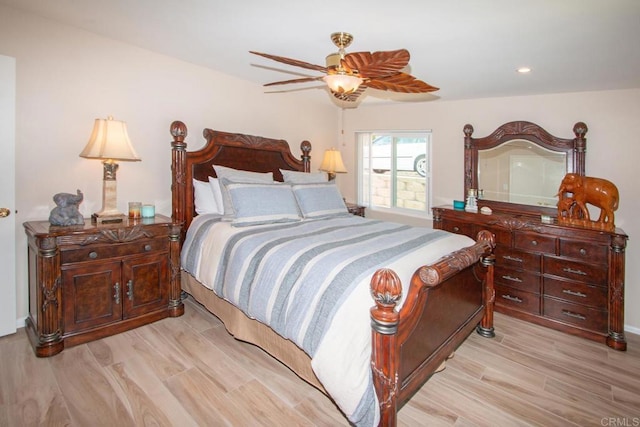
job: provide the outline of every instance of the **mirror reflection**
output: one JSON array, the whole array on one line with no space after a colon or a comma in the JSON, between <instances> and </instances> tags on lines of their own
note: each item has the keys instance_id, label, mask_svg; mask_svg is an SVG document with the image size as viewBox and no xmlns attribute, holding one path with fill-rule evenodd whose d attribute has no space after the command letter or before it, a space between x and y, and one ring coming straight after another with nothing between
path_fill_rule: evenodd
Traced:
<instances>
[{"instance_id":1,"label":"mirror reflection","mask_svg":"<svg viewBox=\"0 0 640 427\"><path fill-rule=\"evenodd\" d=\"M482 198L489 200L547 207L555 207L558 201L557 193L560 183L567 171L567 160L566 153L551 151L525 140L512 140L494 148L478 151L478 188Z\"/></svg>"}]
</instances>

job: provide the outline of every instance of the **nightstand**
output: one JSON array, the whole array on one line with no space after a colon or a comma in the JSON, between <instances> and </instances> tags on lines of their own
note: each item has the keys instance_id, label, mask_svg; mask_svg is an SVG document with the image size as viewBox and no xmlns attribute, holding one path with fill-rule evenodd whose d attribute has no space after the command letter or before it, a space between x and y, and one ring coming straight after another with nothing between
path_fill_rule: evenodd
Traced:
<instances>
[{"instance_id":1,"label":"nightstand","mask_svg":"<svg viewBox=\"0 0 640 427\"><path fill-rule=\"evenodd\" d=\"M352 203L347 202L345 203L346 205L348 210L351 214L363 217L365 217L365 207Z\"/></svg>"},{"instance_id":2,"label":"nightstand","mask_svg":"<svg viewBox=\"0 0 640 427\"><path fill-rule=\"evenodd\" d=\"M185 312L181 301L179 274L180 267L179 248L180 226L172 223L170 218L159 215L154 218L130 220L126 219L121 223L95 225L87 218L84 225L64 227L53 226L47 221L36 221L23 223L28 240L29 284L29 315L26 320L26 330L37 357L46 357L59 353L67 346L71 346L125 331L167 317L177 317Z\"/></svg>"}]
</instances>

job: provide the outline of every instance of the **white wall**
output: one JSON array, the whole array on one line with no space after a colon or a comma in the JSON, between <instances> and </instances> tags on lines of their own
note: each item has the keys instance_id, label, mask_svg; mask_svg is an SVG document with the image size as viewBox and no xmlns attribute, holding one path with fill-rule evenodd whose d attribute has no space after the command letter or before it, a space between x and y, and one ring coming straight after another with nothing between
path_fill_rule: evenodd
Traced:
<instances>
[{"instance_id":1,"label":"white wall","mask_svg":"<svg viewBox=\"0 0 640 427\"><path fill-rule=\"evenodd\" d=\"M16 57L17 99L16 119L17 295L17 315L20 320L28 314L26 239L21 225L25 220L46 220L54 204L51 197L56 193L83 190L85 197L80 209L86 217L100 209L102 193L102 166L99 161L80 158L79 154L90 136L94 119L110 115L127 122L130 138L142 162L121 162L118 172L118 208L125 213L128 201L154 202L159 213L170 214L170 125L173 120L183 120L189 128L188 149L199 148L203 143L202 128L209 127L225 131L247 133L289 140L294 154L299 154L299 143L306 138L313 143L312 167L318 168L324 150L330 147L337 134L337 109L326 94L265 94L262 87L207 69L160 55L0 6L0 54Z\"/></svg>"},{"instance_id":2,"label":"white wall","mask_svg":"<svg viewBox=\"0 0 640 427\"><path fill-rule=\"evenodd\" d=\"M403 103L363 106L345 113L345 135L350 136L346 147L341 147L345 155L345 166L350 170L356 170L354 131L362 130L385 129L431 129L433 133L433 205L450 205L454 199L464 199L463 166L464 161L463 128L466 123L473 124L475 137L486 136L503 123L516 120L527 120L538 124L555 136L573 138L572 126L579 121L585 122L589 129L587 136L586 175L609 179L616 184L620 193L620 206L615 216L616 226L622 228L630 237L626 252L626 277L625 326L640 334L640 248L635 242L640 236L640 224L636 216L640 209L640 188L637 184L638 160L640 156L640 144L637 137L637 124L640 117L640 89L628 90L497 98L447 102L439 101L418 104ZM356 200L356 174L340 175L340 185L347 199ZM368 216L377 216L374 212L368 211ZM430 221L412 221L425 224Z\"/></svg>"}]
</instances>

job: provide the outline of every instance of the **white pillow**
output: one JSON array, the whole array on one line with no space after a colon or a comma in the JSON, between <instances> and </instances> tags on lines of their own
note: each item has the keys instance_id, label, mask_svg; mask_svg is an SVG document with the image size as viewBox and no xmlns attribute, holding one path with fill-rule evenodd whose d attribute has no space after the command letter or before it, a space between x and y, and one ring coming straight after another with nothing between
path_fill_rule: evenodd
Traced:
<instances>
[{"instance_id":1,"label":"white pillow","mask_svg":"<svg viewBox=\"0 0 640 427\"><path fill-rule=\"evenodd\" d=\"M338 189L332 181L327 183L307 184L299 184L291 185L301 212L304 218L322 218L326 217L348 215L348 210Z\"/></svg>"},{"instance_id":2,"label":"white pillow","mask_svg":"<svg viewBox=\"0 0 640 427\"><path fill-rule=\"evenodd\" d=\"M218 208L218 213L223 215L224 211L223 196L222 196L220 184L218 179L210 176L209 179L209 184L212 191L215 202Z\"/></svg>"},{"instance_id":3,"label":"white pillow","mask_svg":"<svg viewBox=\"0 0 640 427\"><path fill-rule=\"evenodd\" d=\"M222 205L217 203L210 183L204 182L194 179L193 178L194 197L195 209L197 214L206 214L211 213L222 214Z\"/></svg>"},{"instance_id":4,"label":"white pillow","mask_svg":"<svg viewBox=\"0 0 640 427\"><path fill-rule=\"evenodd\" d=\"M232 225L237 227L253 225L301 221L300 211L290 185L278 183L234 183L225 179L223 182L229 192L235 214Z\"/></svg>"},{"instance_id":5,"label":"white pillow","mask_svg":"<svg viewBox=\"0 0 640 427\"><path fill-rule=\"evenodd\" d=\"M225 184L225 179L232 182L249 183L273 183L273 173L271 172L262 173L239 170L232 168L216 165L212 165L215 171L219 182L222 196L224 217L230 218L234 216L233 206Z\"/></svg>"},{"instance_id":6,"label":"white pillow","mask_svg":"<svg viewBox=\"0 0 640 427\"><path fill-rule=\"evenodd\" d=\"M280 169L284 182L289 183L295 184L308 183L317 183L328 182L328 176L326 172L317 172L311 173L295 171L288 170L284 170Z\"/></svg>"}]
</instances>

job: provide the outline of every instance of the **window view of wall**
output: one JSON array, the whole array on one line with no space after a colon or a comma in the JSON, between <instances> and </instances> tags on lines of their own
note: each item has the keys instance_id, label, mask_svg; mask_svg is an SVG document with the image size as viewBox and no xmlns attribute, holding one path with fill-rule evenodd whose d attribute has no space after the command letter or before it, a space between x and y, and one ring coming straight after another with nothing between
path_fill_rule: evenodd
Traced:
<instances>
[{"instance_id":1,"label":"window view of wall","mask_svg":"<svg viewBox=\"0 0 640 427\"><path fill-rule=\"evenodd\" d=\"M359 153L359 203L374 209L379 208L402 211L406 213L428 214L430 210L431 152L430 132L410 132L393 131L389 132L361 132L357 134Z\"/></svg>"}]
</instances>

